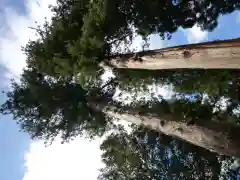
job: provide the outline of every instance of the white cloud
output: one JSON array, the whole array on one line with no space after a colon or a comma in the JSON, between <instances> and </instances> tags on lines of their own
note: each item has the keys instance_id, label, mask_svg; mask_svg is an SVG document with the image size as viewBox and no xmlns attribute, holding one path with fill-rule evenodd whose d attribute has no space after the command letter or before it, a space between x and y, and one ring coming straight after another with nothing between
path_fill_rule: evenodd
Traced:
<instances>
[{"instance_id":1,"label":"white cloud","mask_svg":"<svg viewBox=\"0 0 240 180\"><path fill-rule=\"evenodd\" d=\"M161 39L159 35L151 35L147 38L149 38L149 47L147 49L151 50L155 49L159 49L164 47L164 40ZM141 37L142 36L136 36L133 40L131 48L132 50L133 48L135 52L140 51L142 51L142 47L143 41Z\"/></svg>"},{"instance_id":2,"label":"white cloud","mask_svg":"<svg viewBox=\"0 0 240 180\"><path fill-rule=\"evenodd\" d=\"M181 31L183 31L183 32L187 38L189 44L190 43L198 43L207 39L208 37L208 32L206 31L202 31L201 28L196 25L192 26L194 27L184 30L181 27Z\"/></svg>"},{"instance_id":3,"label":"white cloud","mask_svg":"<svg viewBox=\"0 0 240 180\"><path fill-rule=\"evenodd\" d=\"M150 50L164 48L165 44L164 45L164 40L162 40L160 36L155 34L156 35L150 35L149 38L150 38L149 43L150 44L149 48Z\"/></svg>"},{"instance_id":4,"label":"white cloud","mask_svg":"<svg viewBox=\"0 0 240 180\"><path fill-rule=\"evenodd\" d=\"M63 180L67 179L76 180L82 179L91 180L95 180L98 174L98 170L102 164L100 157L101 152L99 148L100 140L90 142L79 138L67 144L61 144L58 138L50 147L45 147L43 141L34 141L30 144L30 148L29 152L26 152L25 164L26 170L23 180ZM35 20L41 25L44 21L46 16L48 20L51 16L51 12L49 12L48 5L54 3L54 0L27 0L26 5L28 14L25 16L18 14L14 9L8 8L4 8L3 14L5 19L1 19L0 36L0 64L6 67L10 71L1 79L18 78L26 64L25 61L26 57L21 50L21 46L23 46L27 43L29 39L36 39L35 32L28 27L36 27ZM9 81L5 82L9 84Z\"/></svg>"},{"instance_id":5,"label":"white cloud","mask_svg":"<svg viewBox=\"0 0 240 180\"><path fill-rule=\"evenodd\" d=\"M33 30L28 27L36 27L35 20L41 25L44 21L45 16L48 21L52 14L48 9L48 5L54 3L54 0L50 0L46 1L42 0L41 1L33 0L27 0L26 5L28 14L27 16L21 15L13 9L9 8L4 8L2 13L5 18L5 23L2 23L0 30L1 34L0 35L0 64L5 66L9 71L5 76L8 78L18 78L21 73L24 66L26 65L25 62L26 57L21 50L21 46L23 46L27 43L29 39L34 39L36 38L34 30Z\"/></svg>"},{"instance_id":6,"label":"white cloud","mask_svg":"<svg viewBox=\"0 0 240 180\"><path fill-rule=\"evenodd\" d=\"M103 167L100 156L101 152L99 148L101 141L99 140L92 141L90 142L86 140L78 138L78 139L71 142L67 144L61 144L59 139L52 144L52 145L48 147L44 147L44 143L40 141L34 142L30 145L30 149L26 156L26 165L27 171L23 179L24 180L67 180L65 179L74 180L96 180L99 173L98 170L99 168Z\"/></svg>"}]
</instances>

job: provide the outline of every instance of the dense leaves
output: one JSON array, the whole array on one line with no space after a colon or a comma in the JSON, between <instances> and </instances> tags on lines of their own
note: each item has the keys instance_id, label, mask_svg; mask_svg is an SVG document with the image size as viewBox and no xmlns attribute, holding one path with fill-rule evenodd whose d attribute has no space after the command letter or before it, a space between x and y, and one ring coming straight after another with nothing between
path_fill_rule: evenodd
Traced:
<instances>
[{"instance_id":1,"label":"dense leaves","mask_svg":"<svg viewBox=\"0 0 240 180\"><path fill-rule=\"evenodd\" d=\"M133 131L129 133L121 127L118 127L118 130L109 135L106 140L102 143L101 148L103 152L102 157L105 167L100 170L99 180L155 180L164 179L168 180L179 179L184 179L188 180L195 179L225 179L230 176L225 171L223 174L222 161L223 159L227 160L228 158L224 157L220 157L216 154L186 143L182 141L164 135L154 131L150 131L147 129L140 127L133 126ZM226 171L229 171L229 161L227 167L225 167Z\"/></svg>"},{"instance_id":2,"label":"dense leaves","mask_svg":"<svg viewBox=\"0 0 240 180\"><path fill-rule=\"evenodd\" d=\"M122 85L125 88L133 86L147 86L155 83L165 85L173 85L175 90L180 92L189 93L204 93L208 94L212 96L233 96L232 98L240 99L237 97L239 89L239 80L240 70L226 69L179 69L157 70L153 71L148 70L126 69L115 69L116 76L118 76L121 81L127 83Z\"/></svg>"},{"instance_id":3,"label":"dense leaves","mask_svg":"<svg viewBox=\"0 0 240 180\"><path fill-rule=\"evenodd\" d=\"M238 118L233 112L238 104L238 90L239 82L237 72L231 72L223 73L193 70L192 72L184 71L171 71L153 72L153 76L146 71L137 71L127 70L127 72L115 71L116 79L103 88L101 80L103 61L107 63L108 58L116 53L123 52L119 48L123 45L123 51L128 51L135 33L145 38L154 33L167 38L180 27L187 28L191 27L197 23L202 29L211 30L217 26L217 17L221 14L229 13L239 8L239 1L228 1L224 0L214 1L205 0L201 1L187 0L172 1L164 0L147 1L131 0L58 0L56 6L52 7L54 14L51 22L35 29L39 38L28 43L23 49L27 56L27 67L22 75L20 84L13 82L12 91L7 93L7 101L1 106L1 112L5 114L13 114L14 118L21 124L23 130L28 132L34 137L49 140L61 134L64 141L85 132L91 136L102 135L111 121L97 105L115 106L116 111L132 113L148 113L157 114L162 112L177 117L211 120L221 113L213 113L216 102L223 96L228 96L233 100L226 112L220 119L229 119L229 114L234 120ZM179 93L171 102L151 100L149 104L140 102L126 106L120 103L113 103L113 97L117 88L128 87L130 91L154 81L163 84L172 84ZM204 92L209 95L211 101L202 104ZM209 81L217 82L209 85ZM195 98L197 92L200 96ZM192 87L193 82L198 82ZM185 99L186 95L191 98ZM127 85L130 81L131 86Z\"/></svg>"},{"instance_id":4,"label":"dense leaves","mask_svg":"<svg viewBox=\"0 0 240 180\"><path fill-rule=\"evenodd\" d=\"M96 103L99 101L108 101L108 95L110 101L112 94L102 92L101 89L93 88L91 92L84 89L78 84L60 78L57 80L50 77L44 77L32 70L33 71L25 71L22 76L21 84L13 83L12 85L13 91L7 93L8 100L2 105L1 112L5 114L13 114L14 118L18 120L23 130L29 133L34 138L39 138L47 141L54 139L56 136L61 135L64 142L78 135L86 135L91 137L103 134L111 121L109 121L103 112L91 106L92 101Z\"/></svg>"},{"instance_id":5,"label":"dense leaves","mask_svg":"<svg viewBox=\"0 0 240 180\"><path fill-rule=\"evenodd\" d=\"M164 71L158 74L163 77L160 81L173 84L176 90L181 89L180 93L176 93L171 99L167 100L160 96L156 97L152 97L148 100L141 98L125 105L124 101L117 102L113 99L119 83L119 79L114 78L101 87L101 80L89 85L85 88L71 78L61 77L57 79L49 76L44 76L33 69L31 70L25 70L22 76L21 84L13 83L13 91L7 94L8 100L1 106L1 112L5 114L13 114L24 130L30 133L32 137L41 138L47 140L62 134L63 140L68 140L72 137L79 135L87 134L91 136L102 135L108 128L112 121L104 113L101 108L106 107L114 108L115 112L139 115L148 115L158 117L167 117L171 121L182 121L189 122L194 120L194 123L206 123L213 120L219 122L223 121L236 124L240 123L239 118L239 113L237 110L239 107L238 93L237 89L232 87L237 87L237 71L235 77L233 70L230 74L222 77L228 77L225 81L221 81L223 85L218 87L232 88L232 92L225 88L225 94L216 94L217 90L210 88L216 86L208 84L208 79L215 78L220 78L225 74L215 70L201 71L196 70L180 71ZM227 102L224 109L219 102L223 96L230 97ZM129 83L129 81L121 79L121 82ZM193 80L200 84L192 84ZM201 72L208 74L204 76ZM209 96L207 99L204 94ZM220 82L215 80L214 83ZM186 92L184 90L186 84ZM135 78L138 76L131 76Z\"/></svg>"},{"instance_id":6,"label":"dense leaves","mask_svg":"<svg viewBox=\"0 0 240 180\"><path fill-rule=\"evenodd\" d=\"M79 75L81 84L94 80L103 72L100 64L103 60L107 64L109 56L114 54L128 51L132 41L135 35L140 35L145 39L152 34L158 34L163 37L168 37L179 28L188 28L192 27L196 24L205 30L213 30L217 25L218 16L232 12L239 9L240 5L240 1L221 0L215 1L205 0L201 1L187 0L177 0L172 1L166 0L143 1L135 0L64 0L58 0L56 6L52 7L54 14L51 22L37 28L39 39L35 41L30 41L24 49L28 56L28 67L36 67L38 71L53 76L74 76Z\"/></svg>"},{"instance_id":7,"label":"dense leaves","mask_svg":"<svg viewBox=\"0 0 240 180\"><path fill-rule=\"evenodd\" d=\"M150 85L159 85L161 86L166 85L171 86L173 91L175 91L177 96L186 96L194 98L199 96L203 99L207 97L214 103L216 103L223 98L225 99L227 107L229 107L229 114L234 109L238 108L240 101L239 91L240 91L240 70L225 69L227 70L209 69L179 69L155 71L144 70L126 69L116 69L115 72L117 77L121 80L120 87L130 90L134 89L137 91L144 89Z\"/></svg>"}]
</instances>

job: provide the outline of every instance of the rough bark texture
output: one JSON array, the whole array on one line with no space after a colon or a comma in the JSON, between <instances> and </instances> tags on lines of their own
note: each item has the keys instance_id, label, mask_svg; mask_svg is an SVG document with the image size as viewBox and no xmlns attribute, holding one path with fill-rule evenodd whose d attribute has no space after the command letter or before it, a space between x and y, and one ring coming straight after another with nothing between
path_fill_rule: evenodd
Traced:
<instances>
[{"instance_id":1,"label":"rough bark texture","mask_svg":"<svg viewBox=\"0 0 240 180\"><path fill-rule=\"evenodd\" d=\"M110 61L111 65L116 68L130 68L155 70L158 69L165 69L188 68L207 68L211 69L220 68L224 69L227 68L232 68L236 69L240 68L240 38L236 39L220 41L216 41L196 44L192 44L173 47L155 50L145 51L139 52L135 54L134 53L119 55L121 56L113 56Z\"/></svg>"},{"instance_id":2,"label":"rough bark texture","mask_svg":"<svg viewBox=\"0 0 240 180\"><path fill-rule=\"evenodd\" d=\"M232 156L240 158L240 142L238 138L240 133L240 127L237 127L232 124L226 123L213 122L213 121L209 122L199 123L191 125L187 125L184 121L170 115L165 115L161 117L156 117L149 115L140 115L128 113L119 113L109 108L104 112L109 116L125 120L132 123L139 125L143 125L163 133L167 135L176 137L198 146L199 146L222 155Z\"/></svg>"}]
</instances>

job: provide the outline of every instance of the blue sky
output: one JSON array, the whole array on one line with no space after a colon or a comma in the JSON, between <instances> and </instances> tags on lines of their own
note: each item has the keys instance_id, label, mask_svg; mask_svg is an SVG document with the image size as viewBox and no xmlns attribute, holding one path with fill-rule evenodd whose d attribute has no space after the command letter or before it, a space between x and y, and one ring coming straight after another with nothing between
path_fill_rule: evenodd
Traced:
<instances>
[{"instance_id":1,"label":"blue sky","mask_svg":"<svg viewBox=\"0 0 240 180\"><path fill-rule=\"evenodd\" d=\"M61 145L59 139L50 147L44 147L43 142L39 141L31 141L27 135L18 131L18 125L13 121L11 116L0 116L0 180L41 180L60 180L68 178L72 180L78 179L85 180L95 180L97 175L97 169L102 166L100 159L100 154L99 145L101 140L90 142L79 138L68 144ZM20 50L20 46L25 44L29 38L34 38L34 34L28 27L34 26L34 21L43 22L45 16L50 17L51 13L47 9L48 4L54 2L54 0L2 0L0 3L0 77L1 79L0 90L9 89L9 78L13 77L17 78L25 64L25 57ZM152 36L150 43L152 48L158 48L182 44L221 39L227 39L240 37L240 14L236 12L219 18L220 22L218 27L213 32L209 33L200 31L196 26L191 29L185 30L180 30L173 35L172 40L168 41L161 41L157 36ZM1 94L0 101L2 103L5 97ZM135 45L139 46L139 40L135 40Z\"/></svg>"},{"instance_id":2,"label":"blue sky","mask_svg":"<svg viewBox=\"0 0 240 180\"><path fill-rule=\"evenodd\" d=\"M24 164L24 153L27 152L29 145L29 138L27 134L21 133L16 129L19 129L18 125L13 121L11 116L0 116L0 179L6 180L11 179L22 179L25 171L23 164ZM3 73L7 70L1 67L0 68L0 76L3 77ZM1 104L4 101L5 97L1 96L0 95L0 100ZM15 173L9 173L12 169ZM7 89L2 87L1 90Z\"/></svg>"}]
</instances>

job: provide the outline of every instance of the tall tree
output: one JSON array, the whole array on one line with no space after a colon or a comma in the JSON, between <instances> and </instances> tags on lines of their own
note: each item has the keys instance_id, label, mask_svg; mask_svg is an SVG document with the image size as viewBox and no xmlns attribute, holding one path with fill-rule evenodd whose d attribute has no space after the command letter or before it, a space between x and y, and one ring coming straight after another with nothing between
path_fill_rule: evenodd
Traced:
<instances>
[{"instance_id":1,"label":"tall tree","mask_svg":"<svg viewBox=\"0 0 240 180\"><path fill-rule=\"evenodd\" d=\"M218 153L231 156L240 157L240 148L238 139L240 127L228 119L233 118L238 121L238 117L226 114L222 115L223 110L213 111L216 104L209 101L202 103L202 97L189 98L183 97L174 99L167 101L163 99L155 98L148 102L143 101L133 102L128 105L114 101L113 98L117 86L112 86L110 82L100 88L98 84L84 88L71 79L67 80L63 78L56 79L46 76L45 77L33 70L25 70L23 75L21 85L13 83L13 91L7 94L8 98L1 108L1 112L5 114L13 114L24 130L28 132L34 137L49 140L61 134L64 141L76 136L86 134L92 136L101 135L111 126L112 118L123 119L132 123L141 125L141 124L170 136L175 136L196 145Z\"/></svg>"},{"instance_id":2,"label":"tall tree","mask_svg":"<svg viewBox=\"0 0 240 180\"><path fill-rule=\"evenodd\" d=\"M126 43L126 47L131 44L131 40L135 31L144 38L153 33L158 33L162 36L176 31L178 27L192 27L196 22L204 29L212 30L216 25L217 15L228 13L240 7L238 1L203 1L199 2L191 1L155 1L151 4L147 1L116 1L84 0L80 1L70 0L58 0L56 6L51 9L56 13L51 23L45 23L43 27L36 28L40 39L33 41L29 41L24 50L27 55L27 67L22 75L20 84L13 83L12 91L7 93L7 101L1 106L1 112L5 114L13 114L24 130L30 133L32 137L50 139L62 134L64 140L68 140L79 134L87 134L91 136L102 135L111 123L109 117L120 118L124 117L128 121L145 125L169 135L178 137L202 147L227 155L240 156L240 147L235 137L239 134L239 127L227 122L221 123L213 121L206 122L198 119L206 119L211 120L215 115L211 109L212 104L201 104L197 101L192 102L182 99L176 99L169 103L163 100L146 104L138 103L127 106L114 102L113 97L121 80L118 76L102 86L100 76L103 72L102 62L113 55L112 47L117 48L119 44ZM190 118L196 119L198 123L188 124ZM197 104L198 109L186 115ZM183 108L187 109L186 113L181 113ZM200 138L203 133L205 138ZM148 119L146 122L141 119ZM160 113L156 112L161 109Z\"/></svg>"},{"instance_id":3,"label":"tall tree","mask_svg":"<svg viewBox=\"0 0 240 180\"><path fill-rule=\"evenodd\" d=\"M54 15L52 22L44 24L44 27L38 27L37 32L39 35L39 40L35 41L30 41L24 49L28 56L28 66L32 66L36 67L38 71L56 76L60 74L67 76L79 75L83 74L82 81L87 81L93 77L98 76L102 69L100 65L104 63L106 65L111 65L111 59L120 56L120 61L124 62L125 57L131 58L133 54L121 56L121 53L128 51L135 34L142 36L145 41L150 34L158 34L162 37L168 37L180 27L185 28L189 28L197 24L204 30L213 30L217 25L217 19L219 15L229 13L239 9L239 1L224 1L226 0L214 1L207 0L201 1L196 1L192 0L184 1L167 1L158 0L154 1L120 0L115 1L107 0L103 1L97 0L85 0L81 1L73 0L58 0L56 6L52 8ZM204 67L203 63L199 63L198 51L193 47L190 52L183 47L182 50L177 51L173 47L172 52L179 53L182 58L187 59L187 65L184 59L183 65L177 67ZM239 58L238 47L239 41L230 43L236 47L227 48L219 53L223 56L228 57L227 61L229 61L229 53L225 53L233 50L232 56L233 63L228 62L232 68L236 68L237 61L234 61ZM200 54L206 54L205 51L208 51L212 58L219 57L212 48L207 50L206 45L203 44L199 50ZM214 43L210 46L225 46L230 44L227 42L222 42L222 44ZM182 63L172 63L166 68L176 68L176 64ZM137 66L135 62L135 67L142 68L153 68L143 65ZM190 60L196 57L198 61L192 60L196 64L191 66ZM218 67L217 63L213 63L212 68ZM167 67L153 66L157 68L163 69ZM134 59L136 60L140 59L138 54ZM164 54L168 56L168 49ZM222 57L217 59L222 61ZM212 65L212 60L208 62Z\"/></svg>"}]
</instances>

